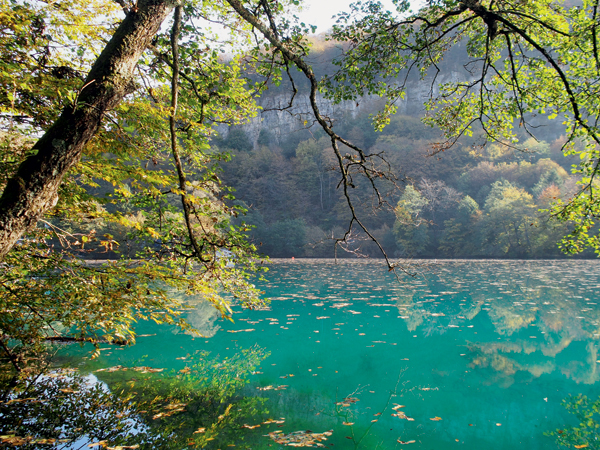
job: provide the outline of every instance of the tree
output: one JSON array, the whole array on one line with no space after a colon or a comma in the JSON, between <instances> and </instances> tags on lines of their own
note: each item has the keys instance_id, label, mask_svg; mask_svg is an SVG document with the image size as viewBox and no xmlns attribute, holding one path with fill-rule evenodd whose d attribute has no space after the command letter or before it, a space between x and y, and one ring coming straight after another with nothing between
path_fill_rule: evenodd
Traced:
<instances>
[{"instance_id":1,"label":"tree","mask_svg":"<svg viewBox=\"0 0 600 450\"><path fill-rule=\"evenodd\" d=\"M211 301L224 317L232 312L223 292L251 306L258 302L258 292L246 281L254 266L254 247L246 241L246 224L232 225L243 209L233 205L230 190L220 183L218 163L229 156L208 146L216 123L240 123L255 112L252 93L241 73L241 57L234 55L225 62L220 57L221 44L203 46L185 37L195 32L194 20L223 14L219 6L188 5L184 16L182 7L167 1L150 1L124 7L126 16L116 28L118 10L101 1L93 6L103 10L105 21L96 24L84 5L76 2L69 8L4 1L1 14L9 19L0 34L2 87L0 101L2 120L0 223L1 289L0 356L19 373L35 368L33 362L44 356L45 342L56 340L129 344L135 342L134 321L141 318L190 326L179 318L186 305L169 294L173 290L186 291ZM111 224L121 229L121 237L136 241L139 252L100 266L85 262L89 255L118 257L122 241L109 231ZM175 6L171 32L159 33L159 27ZM106 38L108 43L99 55L93 55ZM148 46L153 51L139 60ZM80 74L89 69L86 79Z\"/></svg>"},{"instance_id":2,"label":"tree","mask_svg":"<svg viewBox=\"0 0 600 450\"><path fill-rule=\"evenodd\" d=\"M31 153L19 167L16 173L8 179L0 200L0 258L4 257L26 230L36 225L43 213L57 204L59 187L65 175L79 160L85 146L96 133L105 114L116 107L123 97L132 91L133 74L139 59L156 34L160 26L176 4L170 0L149 0L140 2L135 9L130 10L90 70L80 90L55 122L31 148ZM29 17L30 27L43 18ZM19 9L17 4L11 11L17 15Z\"/></svg>"},{"instance_id":3,"label":"tree","mask_svg":"<svg viewBox=\"0 0 600 450\"><path fill-rule=\"evenodd\" d=\"M335 166L330 150L328 147L329 141L327 138L322 138L317 141L313 139L301 142L296 149L296 156L301 179L303 184L307 186L318 186L318 193L308 192L310 196L318 198L317 202L320 206L321 211L330 210L333 202L331 197L332 183L332 171Z\"/></svg>"},{"instance_id":4,"label":"tree","mask_svg":"<svg viewBox=\"0 0 600 450\"><path fill-rule=\"evenodd\" d=\"M478 242L476 238L477 234L477 226L482 214L476 201L467 195L459 202L455 217L444 222L444 230L441 238L439 247L441 251L452 257L474 256L479 254Z\"/></svg>"},{"instance_id":5,"label":"tree","mask_svg":"<svg viewBox=\"0 0 600 450\"><path fill-rule=\"evenodd\" d=\"M596 199L596 175L600 169L600 136L597 91L589 87L597 84L600 59L598 48L598 3L591 0L584 0L581 6L550 0L536 1L452 0L431 1L415 14L409 11L409 2L399 2L396 13L384 11L379 3L367 2L354 5L350 11L339 15L338 25L334 30L334 39L351 44L339 62L340 70L328 82L330 97L339 100L353 99L369 92L388 98L387 105L375 119L376 125L383 128L396 109L395 104L403 95L406 82L415 70L423 78L428 76L432 84L427 103L427 123L441 127L446 139L434 148L439 152L446 150L464 136L469 136L480 126L487 139L516 149L527 150L518 144L518 133L533 136L537 126L533 120L538 114L548 120L561 120L567 137L562 149L565 154L579 154L582 162L573 171L581 178L578 191L567 202L557 201L550 211L553 216L571 224L572 231L562 244L566 251L577 252L588 246L600 251L600 241L595 233L590 233L600 215L600 206ZM437 85L443 59L448 53L465 61L462 79ZM391 78L400 78L400 83L390 83Z\"/></svg>"},{"instance_id":6,"label":"tree","mask_svg":"<svg viewBox=\"0 0 600 450\"><path fill-rule=\"evenodd\" d=\"M397 245L406 256L411 257L423 254L429 242L428 230L430 222L423 217L423 210L429 205L429 200L413 187L409 185L406 188L395 210L396 218L393 229L397 241Z\"/></svg>"},{"instance_id":7,"label":"tree","mask_svg":"<svg viewBox=\"0 0 600 450\"><path fill-rule=\"evenodd\" d=\"M499 256L523 257L529 254L532 248L531 227L536 221L535 214L535 208L532 195L506 181L498 181L493 184L491 191L485 202L485 215L482 226L485 237L484 246L488 248L485 254Z\"/></svg>"}]
</instances>

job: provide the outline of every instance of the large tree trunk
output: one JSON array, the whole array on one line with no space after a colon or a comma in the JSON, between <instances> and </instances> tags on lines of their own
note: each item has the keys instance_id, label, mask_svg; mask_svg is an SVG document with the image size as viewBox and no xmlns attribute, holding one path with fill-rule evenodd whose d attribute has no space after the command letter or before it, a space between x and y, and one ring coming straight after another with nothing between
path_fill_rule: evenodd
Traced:
<instances>
[{"instance_id":1,"label":"large tree trunk","mask_svg":"<svg viewBox=\"0 0 600 450\"><path fill-rule=\"evenodd\" d=\"M139 0L135 8L128 14L94 64L77 99L77 104L67 107L53 125L34 146L35 154L26 159L20 166L17 172L8 182L0 200L0 261L26 230L35 225L42 215L56 204L58 197L58 189L65 173L79 161L84 147L97 131L106 112L116 107L123 97L134 90L133 73L140 57L175 4L176 0Z\"/></svg>"}]
</instances>

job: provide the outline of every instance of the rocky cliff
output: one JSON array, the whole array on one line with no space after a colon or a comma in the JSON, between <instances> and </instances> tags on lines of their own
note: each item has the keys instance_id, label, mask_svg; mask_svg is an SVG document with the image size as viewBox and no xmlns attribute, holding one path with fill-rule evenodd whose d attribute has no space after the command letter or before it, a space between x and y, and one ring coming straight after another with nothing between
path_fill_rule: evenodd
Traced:
<instances>
[{"instance_id":1,"label":"rocky cliff","mask_svg":"<svg viewBox=\"0 0 600 450\"><path fill-rule=\"evenodd\" d=\"M260 112L249 122L241 127L256 149L261 130L269 131L271 137L278 143L284 141L287 136L294 132L309 128L315 124L311 109L308 95L304 93L297 94L291 107L289 106L291 94L280 93L272 94L267 90L258 101ZM462 75L458 72L452 71L440 76L423 80L408 82L404 98L397 103L399 114L421 116L424 112L424 103L432 93L436 95L441 84L459 80ZM384 105L384 100L376 96L361 97L358 101L345 101L337 104L319 94L317 99L320 112L334 121L350 118L355 118L361 114L370 114L380 109ZM227 126L222 126L218 129L223 138L227 137L229 130Z\"/></svg>"}]
</instances>

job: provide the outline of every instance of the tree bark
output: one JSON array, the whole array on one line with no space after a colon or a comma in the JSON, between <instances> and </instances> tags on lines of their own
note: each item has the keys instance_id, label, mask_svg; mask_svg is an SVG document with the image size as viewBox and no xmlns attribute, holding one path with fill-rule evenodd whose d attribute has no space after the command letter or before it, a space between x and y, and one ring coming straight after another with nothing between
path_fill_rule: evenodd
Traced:
<instances>
[{"instance_id":1,"label":"tree bark","mask_svg":"<svg viewBox=\"0 0 600 450\"><path fill-rule=\"evenodd\" d=\"M33 146L34 153L21 164L16 173L8 182L0 199L0 261L7 254L24 232L34 226L46 211L56 205L59 187L64 176L80 159L84 147L97 131L106 112L116 107L124 97L134 91L133 74L139 58L159 29L161 24L176 4L176 0L139 0L137 4L127 15L92 67L74 104L66 107L59 118Z\"/></svg>"}]
</instances>

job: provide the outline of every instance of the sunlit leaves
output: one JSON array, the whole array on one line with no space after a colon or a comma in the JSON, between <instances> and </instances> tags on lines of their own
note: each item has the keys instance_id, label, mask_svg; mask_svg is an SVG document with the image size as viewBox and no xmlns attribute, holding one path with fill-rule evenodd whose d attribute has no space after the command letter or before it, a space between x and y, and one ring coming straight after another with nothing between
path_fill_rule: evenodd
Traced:
<instances>
[{"instance_id":1,"label":"sunlit leaves","mask_svg":"<svg viewBox=\"0 0 600 450\"><path fill-rule=\"evenodd\" d=\"M63 181L57 206L48 213L44 227L29 233L5 260L0 285L3 300L1 325L6 356L16 370L22 370L28 359L42 354L47 339L97 343L103 341L130 344L135 342L134 322L146 319L190 328L179 316L187 306L179 298L180 292L212 302L224 317L232 316L232 300L247 306L257 306L259 292L246 280L255 270L254 247L246 242L247 226L234 227L233 221L245 211L234 204L230 190L221 184L218 164L230 156L210 147L210 141L216 134L216 123L241 123L256 114L253 93L241 70L246 66L233 42L245 37L240 31L227 43L211 41L211 32L201 32L200 22L217 17L233 27L237 16L224 14L222 5L188 4L186 9L180 55L182 71L176 130L189 182L181 189L168 151L170 102L169 80L171 75L168 36L158 35L138 71L137 90L107 115L99 131L86 148L82 160ZM75 101L83 79L122 14L116 2L78 2L29 4L8 0L1 4L0 50L0 79L4 81L0 90L0 124L5 130L0 147L0 187L28 154L31 143L27 136L44 130L62 109ZM193 212L191 227L184 224L180 197L184 196ZM113 258L112 262L101 266L82 262L79 258ZM200 251L191 250L191 235L200 243ZM224 60L221 50L227 48L230 56Z\"/></svg>"}]
</instances>

